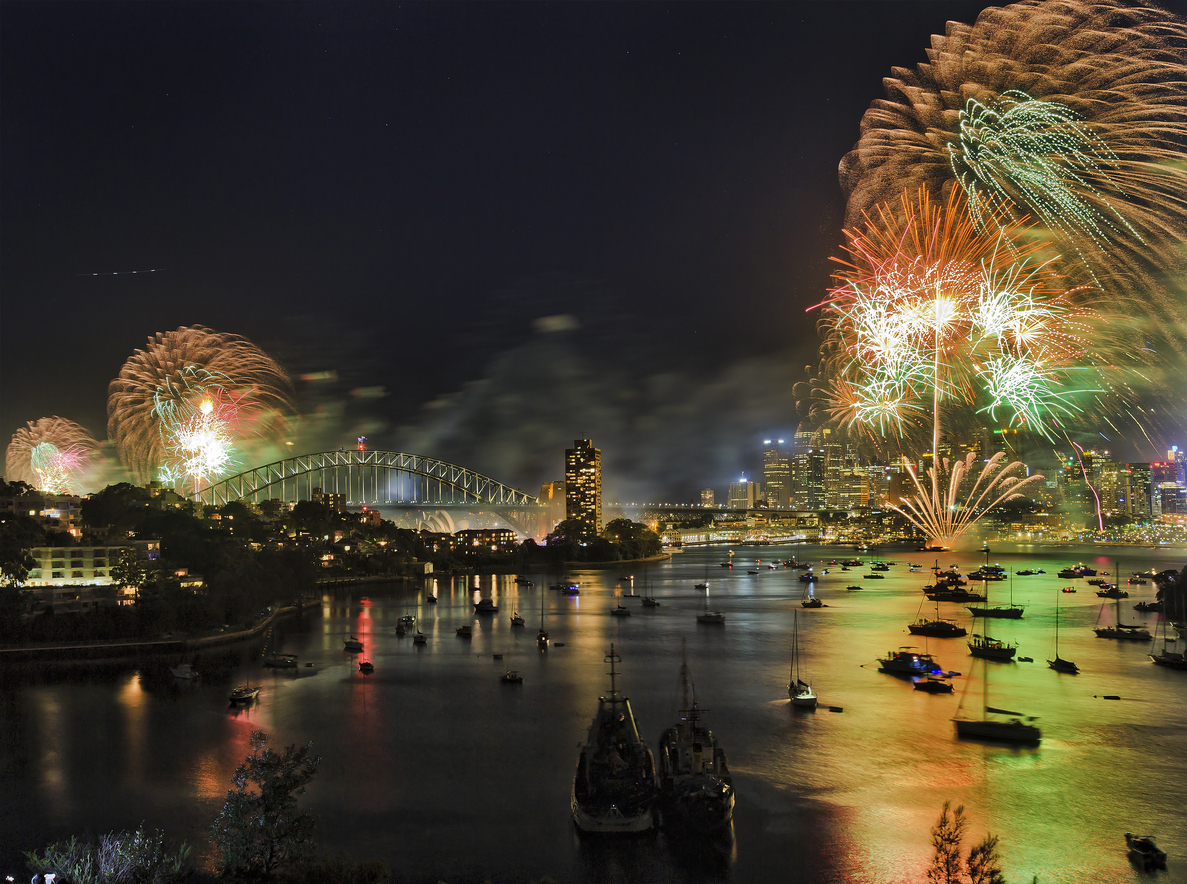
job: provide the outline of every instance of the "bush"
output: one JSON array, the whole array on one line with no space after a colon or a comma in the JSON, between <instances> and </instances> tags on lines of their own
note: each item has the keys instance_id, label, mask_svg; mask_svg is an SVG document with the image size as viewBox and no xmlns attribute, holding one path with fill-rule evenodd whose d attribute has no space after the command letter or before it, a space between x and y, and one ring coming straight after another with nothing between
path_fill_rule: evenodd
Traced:
<instances>
[{"instance_id":1,"label":"bush","mask_svg":"<svg viewBox=\"0 0 1187 884\"><path fill-rule=\"evenodd\" d=\"M34 850L25 854L29 869L39 874L54 873L62 884L171 884L185 879L190 873L188 861L190 849L184 842L174 850L167 849L162 832L148 832L142 826L133 832L111 832L95 840L74 838L49 845L41 854Z\"/></svg>"}]
</instances>

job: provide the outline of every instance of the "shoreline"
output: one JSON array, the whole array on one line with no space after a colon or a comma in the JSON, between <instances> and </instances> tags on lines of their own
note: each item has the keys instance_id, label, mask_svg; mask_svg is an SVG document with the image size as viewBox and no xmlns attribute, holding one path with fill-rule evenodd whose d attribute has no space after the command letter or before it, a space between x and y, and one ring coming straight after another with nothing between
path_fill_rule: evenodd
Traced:
<instances>
[{"instance_id":1,"label":"shoreline","mask_svg":"<svg viewBox=\"0 0 1187 884\"><path fill-rule=\"evenodd\" d=\"M308 599L299 604L281 607L251 629L226 632L186 639L165 638L152 640L75 643L0 648L0 668L21 664L43 662L116 662L139 659L144 656L164 656L185 655L223 646L253 641L261 636L275 623L293 616L303 616L305 612L321 605L321 600Z\"/></svg>"}]
</instances>

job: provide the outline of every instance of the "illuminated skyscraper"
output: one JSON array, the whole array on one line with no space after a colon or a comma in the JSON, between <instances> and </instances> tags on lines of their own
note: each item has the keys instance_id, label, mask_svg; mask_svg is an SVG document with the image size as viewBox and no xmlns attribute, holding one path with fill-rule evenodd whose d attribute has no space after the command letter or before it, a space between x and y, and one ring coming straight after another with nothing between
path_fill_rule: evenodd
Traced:
<instances>
[{"instance_id":1,"label":"illuminated skyscraper","mask_svg":"<svg viewBox=\"0 0 1187 884\"><path fill-rule=\"evenodd\" d=\"M715 506L715 491L711 488L701 490L701 505L707 508L711 508Z\"/></svg>"},{"instance_id":2,"label":"illuminated skyscraper","mask_svg":"<svg viewBox=\"0 0 1187 884\"><path fill-rule=\"evenodd\" d=\"M602 530L602 495L600 449L594 448L590 440L579 439L574 441L574 447L566 450L565 473L566 519L577 519L586 523L599 535Z\"/></svg>"},{"instance_id":3,"label":"illuminated skyscraper","mask_svg":"<svg viewBox=\"0 0 1187 884\"><path fill-rule=\"evenodd\" d=\"M787 508L790 504L791 476L789 455L780 448L785 440L778 440L764 440L763 469L763 483L768 506L772 508Z\"/></svg>"},{"instance_id":4,"label":"illuminated skyscraper","mask_svg":"<svg viewBox=\"0 0 1187 884\"><path fill-rule=\"evenodd\" d=\"M757 484L752 481L747 481L744 476L737 482L731 483L729 490L728 505L730 509L746 510L754 508L758 491Z\"/></svg>"}]
</instances>

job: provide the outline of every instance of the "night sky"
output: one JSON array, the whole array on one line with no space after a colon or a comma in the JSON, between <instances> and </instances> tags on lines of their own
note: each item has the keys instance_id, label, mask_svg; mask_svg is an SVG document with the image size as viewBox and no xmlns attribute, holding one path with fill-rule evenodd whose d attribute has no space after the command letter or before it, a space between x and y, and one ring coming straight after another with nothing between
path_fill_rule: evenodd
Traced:
<instances>
[{"instance_id":1,"label":"night sky","mask_svg":"<svg viewBox=\"0 0 1187 884\"><path fill-rule=\"evenodd\" d=\"M305 420L297 445L305 451L347 445L364 432L373 444L449 458L536 493L540 481L560 478L563 445L585 434L604 448L609 496L682 499L758 466L761 437L795 430L791 387L815 349L814 320L803 311L822 297L840 235L843 201L835 170L892 66L916 65L947 19L971 21L986 4L973 2L720 4L4 3L0 8L0 385L0 440L28 421L56 413L104 438L107 383L152 333L195 323L247 336L294 374ZM330 380L299 380L316 372L333 372Z\"/></svg>"}]
</instances>

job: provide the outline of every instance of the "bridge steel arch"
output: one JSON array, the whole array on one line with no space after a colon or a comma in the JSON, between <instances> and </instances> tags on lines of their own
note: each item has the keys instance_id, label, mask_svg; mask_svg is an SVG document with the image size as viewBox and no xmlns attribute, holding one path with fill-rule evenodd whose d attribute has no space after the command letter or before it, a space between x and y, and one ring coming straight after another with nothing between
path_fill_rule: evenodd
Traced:
<instances>
[{"instance_id":1,"label":"bridge steel arch","mask_svg":"<svg viewBox=\"0 0 1187 884\"><path fill-rule=\"evenodd\" d=\"M485 508L519 512L539 508L538 499L467 468L430 457L394 451L343 449L292 457L244 471L198 490L195 498L203 504L220 506L239 499L255 503L274 498L294 502L311 498L313 489L320 488L327 493L344 494L347 501L355 505L432 507L476 505Z\"/></svg>"}]
</instances>

